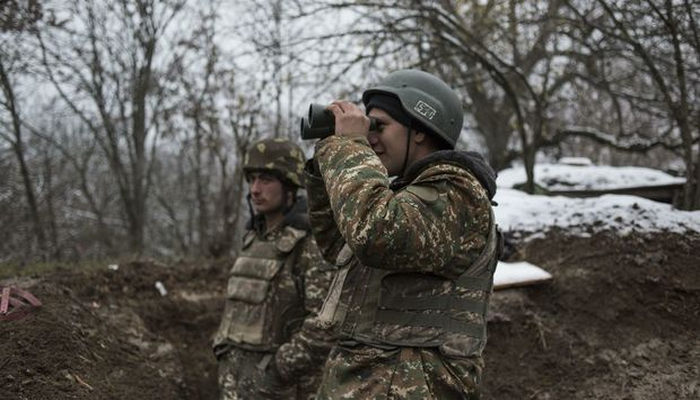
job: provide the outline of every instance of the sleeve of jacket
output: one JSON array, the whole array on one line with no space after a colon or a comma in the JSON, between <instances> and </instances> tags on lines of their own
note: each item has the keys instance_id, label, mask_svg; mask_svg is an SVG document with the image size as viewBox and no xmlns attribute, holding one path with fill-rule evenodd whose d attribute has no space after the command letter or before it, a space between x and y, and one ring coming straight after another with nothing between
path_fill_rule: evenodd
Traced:
<instances>
[{"instance_id":1,"label":"sleeve of jacket","mask_svg":"<svg viewBox=\"0 0 700 400\"><path fill-rule=\"evenodd\" d=\"M390 189L387 171L364 137L353 137L332 136L318 142L315 155L326 187L335 223L356 257L366 266L383 269L443 273L443 268L456 253L462 251L465 241L470 242L469 234L479 236L480 240L473 241L475 246L482 246L485 242L484 232L476 232L475 226L488 226L490 204L487 195L474 176L464 168L447 164L441 164L427 168L405 189L395 193Z\"/></svg>"},{"instance_id":2,"label":"sleeve of jacket","mask_svg":"<svg viewBox=\"0 0 700 400\"><path fill-rule=\"evenodd\" d=\"M281 376L286 380L319 373L325 362L327 356L334 343L334 337L330 329L321 329L315 318L320 310L329 288L334 272L334 266L324 261L312 236L304 240L299 260L299 270L304 272L304 285L305 307L309 313L300 330L293 334L289 341L281 346L275 354L275 364Z\"/></svg>"},{"instance_id":3,"label":"sleeve of jacket","mask_svg":"<svg viewBox=\"0 0 700 400\"><path fill-rule=\"evenodd\" d=\"M344 244L343 238L335 222L328 195L323 179L319 172L315 159L312 159L307 162L305 169L305 178L308 202L308 213L314 237L324 259L330 263L335 263L336 258Z\"/></svg>"}]
</instances>

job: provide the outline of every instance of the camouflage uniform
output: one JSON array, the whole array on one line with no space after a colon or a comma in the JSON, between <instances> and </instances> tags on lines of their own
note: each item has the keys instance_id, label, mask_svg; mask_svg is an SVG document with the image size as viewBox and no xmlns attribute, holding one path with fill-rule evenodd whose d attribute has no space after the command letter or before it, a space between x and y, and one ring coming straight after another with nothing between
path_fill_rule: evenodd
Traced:
<instances>
[{"instance_id":1,"label":"camouflage uniform","mask_svg":"<svg viewBox=\"0 0 700 400\"><path fill-rule=\"evenodd\" d=\"M311 223L320 249L327 260L335 262L340 267L318 319L318 324L333 324L339 333L339 344L331 351L317 399L445 399L478 398L482 367L481 353L486 341L486 310L491 292L497 242L490 201L495 191L495 175L477 154L448 150L438 151L412 165L404 176L390 183L386 170L364 137L332 136L316 143L315 161L307 163L306 179Z\"/></svg>"},{"instance_id":2,"label":"camouflage uniform","mask_svg":"<svg viewBox=\"0 0 700 400\"><path fill-rule=\"evenodd\" d=\"M305 199L298 198L292 209L287 212L281 225L265 234L263 215L257 215L249 222L240 253L230 271L225 308L221 323L214 339L214 351L219 361L219 383L222 399L253 399L261 398L308 399L316 390L321 376L321 368L332 345L331 341L302 325L303 321L318 312L325 297L334 271L334 266L323 260L310 233ZM254 146L244 164L247 172L269 170L296 187L302 183L303 154L301 150L287 142L275 139L261 142Z\"/></svg>"}]
</instances>

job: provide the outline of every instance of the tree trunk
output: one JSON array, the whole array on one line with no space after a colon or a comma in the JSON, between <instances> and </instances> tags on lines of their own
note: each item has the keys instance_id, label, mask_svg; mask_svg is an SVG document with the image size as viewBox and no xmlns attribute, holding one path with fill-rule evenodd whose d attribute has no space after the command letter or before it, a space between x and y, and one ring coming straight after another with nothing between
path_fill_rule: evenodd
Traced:
<instances>
[{"instance_id":1,"label":"tree trunk","mask_svg":"<svg viewBox=\"0 0 700 400\"><path fill-rule=\"evenodd\" d=\"M0 62L0 81L6 99L5 104L11 116L14 140L11 144L19 165L28 205L30 217L32 222L33 230L39 248L42 253L42 257L46 257L46 242L37 203L30 172L25 159L23 138L22 137L21 121L19 111L16 106L16 100L12 86L9 78L1 59Z\"/></svg>"},{"instance_id":2,"label":"tree trunk","mask_svg":"<svg viewBox=\"0 0 700 400\"><path fill-rule=\"evenodd\" d=\"M198 215L198 230L199 242L198 251L200 255L204 255L208 251L209 245L209 215L207 205L208 205L206 187L203 169L202 155L204 151L202 141L202 130L199 118L199 110L196 110L194 119L195 125L195 155L194 164L195 188L197 201Z\"/></svg>"},{"instance_id":3,"label":"tree trunk","mask_svg":"<svg viewBox=\"0 0 700 400\"><path fill-rule=\"evenodd\" d=\"M530 194L535 194L534 170L536 154L537 150L534 146L529 146L523 149L523 158L526 175L525 191Z\"/></svg>"},{"instance_id":4,"label":"tree trunk","mask_svg":"<svg viewBox=\"0 0 700 400\"><path fill-rule=\"evenodd\" d=\"M700 209L700 150L696 161L694 182L692 183L694 186L694 191L691 205L691 209L696 210ZM687 189L692 190L692 186ZM692 178L689 175L688 178Z\"/></svg>"},{"instance_id":5,"label":"tree trunk","mask_svg":"<svg viewBox=\"0 0 700 400\"><path fill-rule=\"evenodd\" d=\"M17 142L13 143L13 147L20 166L20 171L22 178L30 216L32 223L34 233L39 249L42 253L42 257L47 256L44 253L46 249L46 242L39 213L38 207L29 170L24 157L23 145L20 134L16 134L16 138Z\"/></svg>"},{"instance_id":6,"label":"tree trunk","mask_svg":"<svg viewBox=\"0 0 700 400\"><path fill-rule=\"evenodd\" d=\"M236 236L243 212L241 210L244 197L244 176L242 166L240 161L236 167L232 179L226 174L227 163L225 159L220 159L220 166L222 174L220 189L221 195L220 199L222 212L223 224L221 232L218 236L217 240L212 241L212 245L209 250L211 255L215 257L221 257L229 253L235 248ZM238 160L243 160L239 153Z\"/></svg>"},{"instance_id":7,"label":"tree trunk","mask_svg":"<svg viewBox=\"0 0 700 400\"><path fill-rule=\"evenodd\" d=\"M143 65L134 65L134 83L132 103L134 110L132 118L132 133L134 148L134 156L132 164L131 197L131 205L132 213L130 213L129 228L131 235L131 250L137 254L141 254L144 249L144 241L147 212L147 207L146 203L148 195L147 190L148 186L147 182L149 178L148 174L146 148L146 139L148 134L146 124L147 111L146 98L151 89L152 60L155 53L156 41L153 37L142 47L144 59Z\"/></svg>"},{"instance_id":8,"label":"tree trunk","mask_svg":"<svg viewBox=\"0 0 700 400\"><path fill-rule=\"evenodd\" d=\"M46 183L46 198L48 215L49 219L48 220L49 230L51 237L51 244L53 248L53 258L59 261L62 257L61 247L59 246L57 220L55 210L54 188L53 185L53 167L49 155L45 153L44 162L44 171Z\"/></svg>"}]
</instances>

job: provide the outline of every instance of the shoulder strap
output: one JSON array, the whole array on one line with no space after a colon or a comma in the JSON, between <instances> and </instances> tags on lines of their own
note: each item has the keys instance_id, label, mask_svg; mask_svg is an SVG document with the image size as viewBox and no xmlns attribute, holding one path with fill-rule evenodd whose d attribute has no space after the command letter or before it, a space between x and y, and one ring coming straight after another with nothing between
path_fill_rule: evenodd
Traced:
<instances>
[{"instance_id":1,"label":"shoulder strap","mask_svg":"<svg viewBox=\"0 0 700 400\"><path fill-rule=\"evenodd\" d=\"M492 273L491 269L495 269L496 264L495 260L499 258L503 245L502 236L495 221L495 216L492 208L490 208L490 214L489 233L484 247L478 257L472 264L470 268L476 271L483 271L488 269L490 273L486 276L476 276L462 275L457 280L457 284L470 289L481 290L490 290L492 278Z\"/></svg>"},{"instance_id":2,"label":"shoulder strap","mask_svg":"<svg viewBox=\"0 0 700 400\"><path fill-rule=\"evenodd\" d=\"M246 230L242 238L241 245L241 250L243 250L249 247L252 243L255 238L257 232L253 229L249 229L247 230Z\"/></svg>"},{"instance_id":3,"label":"shoulder strap","mask_svg":"<svg viewBox=\"0 0 700 400\"><path fill-rule=\"evenodd\" d=\"M300 258L303 250L305 238L309 235L307 234L297 238L290 253L287 257L288 262L292 262L291 268L296 290L300 298L305 302L305 272L300 267Z\"/></svg>"}]
</instances>

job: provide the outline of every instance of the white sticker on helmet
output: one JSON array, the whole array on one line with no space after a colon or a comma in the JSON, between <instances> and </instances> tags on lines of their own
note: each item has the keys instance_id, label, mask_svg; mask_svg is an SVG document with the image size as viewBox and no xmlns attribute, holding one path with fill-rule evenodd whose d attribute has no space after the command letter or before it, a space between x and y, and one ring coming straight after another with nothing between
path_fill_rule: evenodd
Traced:
<instances>
[{"instance_id":1,"label":"white sticker on helmet","mask_svg":"<svg viewBox=\"0 0 700 400\"><path fill-rule=\"evenodd\" d=\"M433 119L437 113L437 112L434 108L422 101L418 101L418 103L414 106L414 110L429 120Z\"/></svg>"}]
</instances>

